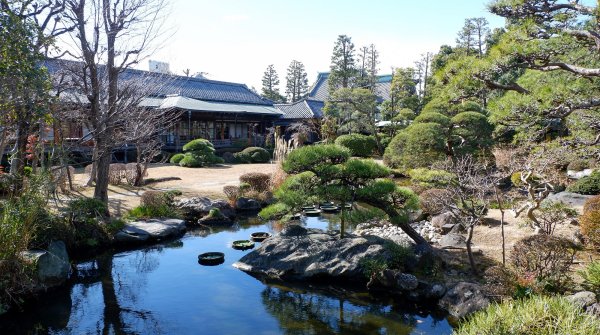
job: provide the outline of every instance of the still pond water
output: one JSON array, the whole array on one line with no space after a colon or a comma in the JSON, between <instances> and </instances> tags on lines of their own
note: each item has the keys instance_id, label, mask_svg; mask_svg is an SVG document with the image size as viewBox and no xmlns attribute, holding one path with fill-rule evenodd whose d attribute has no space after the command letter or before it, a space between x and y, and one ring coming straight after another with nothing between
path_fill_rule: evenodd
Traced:
<instances>
[{"instance_id":1,"label":"still pond water","mask_svg":"<svg viewBox=\"0 0 600 335\"><path fill-rule=\"evenodd\" d=\"M79 277L66 288L48 295L18 313L10 313L0 318L0 334L253 334L434 334L438 335L451 334L452 329L442 313L385 297L371 295L361 290L332 287L268 285L231 266L247 252L230 248L231 241L249 238L251 233L259 231L276 232L282 228L278 224L245 222L231 229L218 231L191 231L180 239L159 245L136 250L104 255L93 260L78 264ZM208 251L220 251L225 253L225 263L217 266L202 266L197 263L197 254ZM328 229L337 228L335 224L319 218L304 218L302 224L306 227Z\"/></svg>"}]
</instances>

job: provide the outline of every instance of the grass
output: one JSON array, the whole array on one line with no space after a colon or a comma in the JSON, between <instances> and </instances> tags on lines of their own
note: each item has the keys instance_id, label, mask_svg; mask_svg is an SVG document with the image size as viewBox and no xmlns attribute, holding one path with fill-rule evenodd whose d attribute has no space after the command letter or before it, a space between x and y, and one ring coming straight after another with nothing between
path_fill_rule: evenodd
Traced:
<instances>
[{"instance_id":1,"label":"grass","mask_svg":"<svg viewBox=\"0 0 600 335\"><path fill-rule=\"evenodd\" d=\"M476 313L455 331L453 335L544 335L567 334L600 334L600 319L587 314L583 310L561 297L535 296L529 299L511 301L500 304L492 304L485 310Z\"/></svg>"}]
</instances>

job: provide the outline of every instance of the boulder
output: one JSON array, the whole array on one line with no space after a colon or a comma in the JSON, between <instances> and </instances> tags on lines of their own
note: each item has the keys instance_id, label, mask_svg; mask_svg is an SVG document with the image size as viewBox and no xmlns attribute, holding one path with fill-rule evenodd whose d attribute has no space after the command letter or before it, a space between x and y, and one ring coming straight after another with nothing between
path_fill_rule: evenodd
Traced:
<instances>
[{"instance_id":1,"label":"boulder","mask_svg":"<svg viewBox=\"0 0 600 335\"><path fill-rule=\"evenodd\" d=\"M280 234L265 240L258 248L242 257L238 262L234 263L234 267L258 276L282 280L314 280L326 278L344 279L350 281L365 281L361 259L386 256L385 248L386 240L375 236L357 236L348 234L346 238L339 238L338 234L327 233L318 229L305 229L301 227L289 229Z\"/></svg>"},{"instance_id":2,"label":"boulder","mask_svg":"<svg viewBox=\"0 0 600 335\"><path fill-rule=\"evenodd\" d=\"M419 281L414 275L405 273L395 270L386 269L382 271L375 276L374 275L367 284L367 288L372 289L384 289L389 292L394 290L409 291L415 290L419 285Z\"/></svg>"},{"instance_id":3,"label":"boulder","mask_svg":"<svg viewBox=\"0 0 600 335\"><path fill-rule=\"evenodd\" d=\"M115 240L120 243L140 243L161 240L167 238L177 237L182 235L185 233L186 229L185 221L178 219L150 219L152 220L129 222L115 235Z\"/></svg>"},{"instance_id":4,"label":"boulder","mask_svg":"<svg viewBox=\"0 0 600 335\"><path fill-rule=\"evenodd\" d=\"M586 308L586 313L587 313L593 316L600 318L600 303L594 303Z\"/></svg>"},{"instance_id":5,"label":"boulder","mask_svg":"<svg viewBox=\"0 0 600 335\"><path fill-rule=\"evenodd\" d=\"M413 275L404 273L399 273L396 277L397 287L403 290L407 291L416 289L418 287L419 283L418 279Z\"/></svg>"},{"instance_id":6,"label":"boulder","mask_svg":"<svg viewBox=\"0 0 600 335\"><path fill-rule=\"evenodd\" d=\"M57 286L63 284L69 277L71 268L65 244L61 241L54 241L49 244L47 250L32 250L23 252L21 255L24 259L35 265L36 269L38 282L45 288Z\"/></svg>"},{"instance_id":7,"label":"boulder","mask_svg":"<svg viewBox=\"0 0 600 335\"><path fill-rule=\"evenodd\" d=\"M590 176L593 173L594 169L585 169L582 171L567 170L567 176L572 179L580 179L584 177Z\"/></svg>"},{"instance_id":8,"label":"boulder","mask_svg":"<svg viewBox=\"0 0 600 335\"><path fill-rule=\"evenodd\" d=\"M462 319L467 316L475 312L486 308L490 303L488 298L484 294L480 285L474 283L460 282L451 288L450 288L438 303L440 307L448 311L450 315L458 319Z\"/></svg>"},{"instance_id":9,"label":"boulder","mask_svg":"<svg viewBox=\"0 0 600 335\"><path fill-rule=\"evenodd\" d=\"M455 234L449 233L451 234L444 235L438 242L440 247L443 248L466 248L466 239L463 235Z\"/></svg>"},{"instance_id":10,"label":"boulder","mask_svg":"<svg viewBox=\"0 0 600 335\"><path fill-rule=\"evenodd\" d=\"M218 208L222 214L232 219L235 218L235 211L227 201L221 199L213 200L206 197L194 197L190 198L183 198L175 202L175 206L181 211L185 219L193 223L197 222L198 219L205 216L214 208Z\"/></svg>"},{"instance_id":11,"label":"boulder","mask_svg":"<svg viewBox=\"0 0 600 335\"><path fill-rule=\"evenodd\" d=\"M572 295L566 296L566 299L573 303L573 304L578 306L581 308L586 309L586 308L591 306L597 302L595 293L587 291L582 291L576 293Z\"/></svg>"},{"instance_id":12,"label":"boulder","mask_svg":"<svg viewBox=\"0 0 600 335\"><path fill-rule=\"evenodd\" d=\"M241 197L236 200L236 209L239 211L259 211L262 207L262 206L258 200L242 197Z\"/></svg>"},{"instance_id":13,"label":"boulder","mask_svg":"<svg viewBox=\"0 0 600 335\"><path fill-rule=\"evenodd\" d=\"M441 233L444 235L449 233L452 232L452 231L456 225L457 224L446 224L441 227Z\"/></svg>"},{"instance_id":14,"label":"boulder","mask_svg":"<svg viewBox=\"0 0 600 335\"><path fill-rule=\"evenodd\" d=\"M362 224L358 226L354 233L357 235L366 237L367 236L372 236L381 238L395 243L402 246L409 247L414 245L414 241L410 237L404 233L400 227L391 224L391 223L383 221L374 221L367 224Z\"/></svg>"},{"instance_id":15,"label":"boulder","mask_svg":"<svg viewBox=\"0 0 600 335\"><path fill-rule=\"evenodd\" d=\"M441 228L445 225L453 225L458 223L458 221L455 215L450 212L446 212L432 217L431 220L431 225L437 228Z\"/></svg>"},{"instance_id":16,"label":"boulder","mask_svg":"<svg viewBox=\"0 0 600 335\"><path fill-rule=\"evenodd\" d=\"M234 221L228 217L222 214L215 216L213 216L207 215L199 219L197 222L199 225L208 226L230 226L234 224Z\"/></svg>"},{"instance_id":17,"label":"boulder","mask_svg":"<svg viewBox=\"0 0 600 335\"><path fill-rule=\"evenodd\" d=\"M426 217L426 215L422 210L418 209L416 210L408 212L409 222L418 222L424 220Z\"/></svg>"},{"instance_id":18,"label":"boulder","mask_svg":"<svg viewBox=\"0 0 600 335\"><path fill-rule=\"evenodd\" d=\"M593 197L592 195L584 195L565 191L562 192L551 194L544 201L562 202L567 205L571 207L582 208L587 200Z\"/></svg>"}]
</instances>

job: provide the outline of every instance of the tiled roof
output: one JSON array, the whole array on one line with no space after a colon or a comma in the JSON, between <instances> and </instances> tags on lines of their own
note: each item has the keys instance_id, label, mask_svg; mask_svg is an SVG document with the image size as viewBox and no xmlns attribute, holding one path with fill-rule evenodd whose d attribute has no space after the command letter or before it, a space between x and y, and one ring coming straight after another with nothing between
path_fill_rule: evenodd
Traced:
<instances>
[{"instance_id":1,"label":"tiled roof","mask_svg":"<svg viewBox=\"0 0 600 335\"><path fill-rule=\"evenodd\" d=\"M322 113L322 109L324 105L324 101L319 101L307 99L303 99L294 103L284 104L276 104L273 106L283 113L281 119L304 119L321 118L323 114Z\"/></svg>"},{"instance_id":2,"label":"tiled roof","mask_svg":"<svg viewBox=\"0 0 600 335\"><path fill-rule=\"evenodd\" d=\"M246 114L259 114L277 116L282 115L282 112L272 106L263 105L243 104L223 103L198 100L180 96L169 96L163 100L161 104L157 108L161 109L176 108L183 110L211 112Z\"/></svg>"},{"instance_id":3,"label":"tiled roof","mask_svg":"<svg viewBox=\"0 0 600 335\"><path fill-rule=\"evenodd\" d=\"M329 97L328 82L328 78L330 73L319 73L316 81L310 89L308 95L309 98L316 100L322 101L326 101ZM379 75L378 78L378 82L375 88L375 93L381 101L389 100L390 98L392 75Z\"/></svg>"},{"instance_id":4,"label":"tiled roof","mask_svg":"<svg viewBox=\"0 0 600 335\"><path fill-rule=\"evenodd\" d=\"M168 95L178 95L199 100L218 102L249 104L272 106L272 101L261 97L243 84L234 83L174 75L164 74L132 69L128 69L119 75L124 80L134 79L139 78L145 82L150 89L149 96L160 97L165 97ZM51 73L57 73L65 68L76 66L80 63L74 61L60 60L46 60L45 65Z\"/></svg>"}]
</instances>

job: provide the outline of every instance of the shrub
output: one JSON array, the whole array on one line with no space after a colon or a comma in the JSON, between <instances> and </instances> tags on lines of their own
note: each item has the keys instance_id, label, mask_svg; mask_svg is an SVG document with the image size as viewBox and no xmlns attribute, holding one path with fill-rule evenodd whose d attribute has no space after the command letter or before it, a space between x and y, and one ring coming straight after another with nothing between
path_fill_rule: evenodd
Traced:
<instances>
[{"instance_id":1,"label":"shrub","mask_svg":"<svg viewBox=\"0 0 600 335\"><path fill-rule=\"evenodd\" d=\"M569 207L561 202L557 202L547 201L542 203L535 215L539 223L539 225L546 234L551 235L553 234L557 224L564 224L576 217L577 211ZM528 223L532 224L531 222Z\"/></svg>"},{"instance_id":2,"label":"shrub","mask_svg":"<svg viewBox=\"0 0 600 335\"><path fill-rule=\"evenodd\" d=\"M179 164L182 159L184 158L184 154L180 153L178 153L174 155L170 158L170 163L173 164Z\"/></svg>"},{"instance_id":3,"label":"shrub","mask_svg":"<svg viewBox=\"0 0 600 335\"><path fill-rule=\"evenodd\" d=\"M573 262L575 252L573 244L567 239L550 235L542 234L526 237L515 243L510 257L510 261L517 273L522 279L531 280L534 289L542 291L554 291L563 289L569 279L568 272Z\"/></svg>"},{"instance_id":4,"label":"shrub","mask_svg":"<svg viewBox=\"0 0 600 335\"><path fill-rule=\"evenodd\" d=\"M271 155L266 149L258 147L249 147L239 152L234 154L234 158L236 163L267 163L271 160Z\"/></svg>"},{"instance_id":5,"label":"shrub","mask_svg":"<svg viewBox=\"0 0 600 335\"><path fill-rule=\"evenodd\" d=\"M514 295L517 290L517 278L515 274L506 267L498 265L496 266L492 266L486 269L484 273L484 288L486 292L486 295L496 300L501 300L506 297L510 297Z\"/></svg>"},{"instance_id":6,"label":"shrub","mask_svg":"<svg viewBox=\"0 0 600 335\"><path fill-rule=\"evenodd\" d=\"M427 167L437 161L442 160L446 157L446 138L444 129L438 123L419 123L411 125L394 137L385 151L384 157L384 161L389 167L407 169L422 167Z\"/></svg>"},{"instance_id":7,"label":"shrub","mask_svg":"<svg viewBox=\"0 0 600 335\"><path fill-rule=\"evenodd\" d=\"M578 171L582 171L588 168L590 168L590 163L588 160L576 159L575 159L568 164L567 170Z\"/></svg>"},{"instance_id":8,"label":"shrub","mask_svg":"<svg viewBox=\"0 0 600 335\"><path fill-rule=\"evenodd\" d=\"M446 129L450 126L451 122L450 118L440 113L434 112L427 112L419 115L414 119L414 123L435 123L439 125L443 128Z\"/></svg>"},{"instance_id":9,"label":"shrub","mask_svg":"<svg viewBox=\"0 0 600 335\"><path fill-rule=\"evenodd\" d=\"M215 150L211 142L207 140L203 139L196 139L189 142L183 146L184 156L179 162L179 165L183 167L189 167L193 168L206 166L223 163L223 159L215 155Z\"/></svg>"},{"instance_id":10,"label":"shrub","mask_svg":"<svg viewBox=\"0 0 600 335\"><path fill-rule=\"evenodd\" d=\"M152 190L148 190L141 195L140 202L141 206L153 207L170 206L172 201L170 200L166 193L159 191Z\"/></svg>"},{"instance_id":11,"label":"shrub","mask_svg":"<svg viewBox=\"0 0 600 335\"><path fill-rule=\"evenodd\" d=\"M380 139L380 143L384 151L390 143L392 139L392 137L391 136L385 133L379 133L378 135ZM383 154L383 151L382 153L379 154Z\"/></svg>"},{"instance_id":12,"label":"shrub","mask_svg":"<svg viewBox=\"0 0 600 335\"><path fill-rule=\"evenodd\" d=\"M122 179L125 177L126 171L126 165L122 163L115 163L109 165L109 183L112 185L117 185L121 184Z\"/></svg>"},{"instance_id":13,"label":"shrub","mask_svg":"<svg viewBox=\"0 0 600 335\"><path fill-rule=\"evenodd\" d=\"M357 208L349 212L345 213L347 222L351 224L358 224L375 220L381 220L386 218L385 212L377 208Z\"/></svg>"},{"instance_id":14,"label":"shrub","mask_svg":"<svg viewBox=\"0 0 600 335\"><path fill-rule=\"evenodd\" d=\"M587 195L596 195L600 194L600 170L595 170L591 175L582 178L578 180L567 188L568 192L572 192Z\"/></svg>"},{"instance_id":15,"label":"shrub","mask_svg":"<svg viewBox=\"0 0 600 335\"><path fill-rule=\"evenodd\" d=\"M469 111L458 114L451 118L452 130L452 141L454 153L458 155L475 153L483 149L489 148L493 143L492 135L494 128L492 124L490 124L486 116L478 112Z\"/></svg>"},{"instance_id":16,"label":"shrub","mask_svg":"<svg viewBox=\"0 0 600 335\"><path fill-rule=\"evenodd\" d=\"M445 208L442 201L439 200L449 197L449 193L447 190L434 188L435 189L429 189L424 191L419 195L420 199L420 206L424 213L432 215L437 215L443 212Z\"/></svg>"},{"instance_id":17,"label":"shrub","mask_svg":"<svg viewBox=\"0 0 600 335\"><path fill-rule=\"evenodd\" d=\"M270 188L271 175L263 173L255 172L251 172L253 173L248 173L244 174L239 177L240 182L248 184L251 190L258 192L264 192L269 190Z\"/></svg>"},{"instance_id":18,"label":"shrub","mask_svg":"<svg viewBox=\"0 0 600 335\"><path fill-rule=\"evenodd\" d=\"M278 202L278 203L273 204L266 207L261 210L258 215L262 218L266 220L273 220L280 219L290 212L290 208L286 205L282 203Z\"/></svg>"},{"instance_id":19,"label":"shrub","mask_svg":"<svg viewBox=\"0 0 600 335\"><path fill-rule=\"evenodd\" d=\"M428 188L435 187L439 188L447 186L457 178L453 174L443 170L438 170L422 168L408 170L408 174L411 178L411 182L416 185Z\"/></svg>"},{"instance_id":20,"label":"shrub","mask_svg":"<svg viewBox=\"0 0 600 335\"><path fill-rule=\"evenodd\" d=\"M581 231L588 241L590 243L597 248L600 248L600 196L596 196L587 200L584 206L583 213L579 219L580 223Z\"/></svg>"},{"instance_id":21,"label":"shrub","mask_svg":"<svg viewBox=\"0 0 600 335\"><path fill-rule=\"evenodd\" d=\"M223 193L225 194L229 201L232 206L236 202L240 195L240 187L231 185L228 185L223 187Z\"/></svg>"},{"instance_id":22,"label":"shrub","mask_svg":"<svg viewBox=\"0 0 600 335\"><path fill-rule=\"evenodd\" d=\"M369 157L373 155L375 150L377 147L377 143L374 137L360 134L349 134L345 135L341 135L335 140L335 144L349 149L352 156L365 157Z\"/></svg>"},{"instance_id":23,"label":"shrub","mask_svg":"<svg viewBox=\"0 0 600 335\"><path fill-rule=\"evenodd\" d=\"M165 192L149 190L143 193L140 202L140 206L134 208L126 215L130 219L138 219L161 218L176 218L180 216L179 214L173 206L173 200L176 194L173 192Z\"/></svg>"},{"instance_id":24,"label":"shrub","mask_svg":"<svg viewBox=\"0 0 600 335\"><path fill-rule=\"evenodd\" d=\"M599 293L600 289L600 261L593 261L587 265L585 269L579 271L579 275L580 274L584 280L584 284L594 291Z\"/></svg>"},{"instance_id":25,"label":"shrub","mask_svg":"<svg viewBox=\"0 0 600 335\"><path fill-rule=\"evenodd\" d=\"M600 334L600 319L585 313L582 309L561 297L534 296L533 298L510 301L500 304L492 304L486 309L475 313L454 332L455 335L490 335L494 334L519 335L544 335L567 334Z\"/></svg>"},{"instance_id":26,"label":"shrub","mask_svg":"<svg viewBox=\"0 0 600 335\"><path fill-rule=\"evenodd\" d=\"M106 204L98 199L92 198L81 198L74 200L70 201L67 208L67 211L70 215L73 221L86 221L92 219L104 218L108 212L108 208Z\"/></svg>"}]
</instances>

